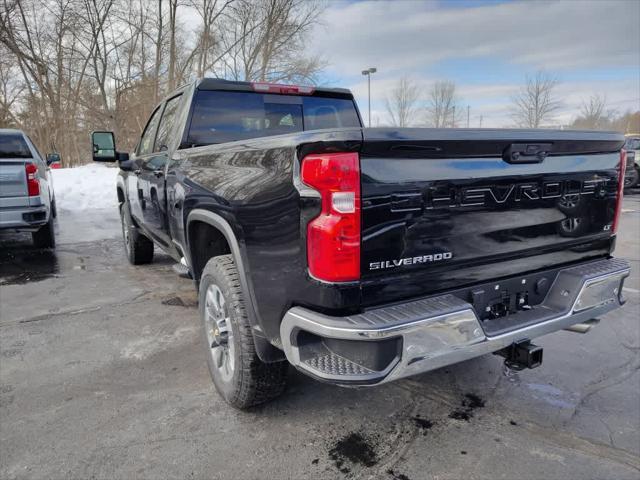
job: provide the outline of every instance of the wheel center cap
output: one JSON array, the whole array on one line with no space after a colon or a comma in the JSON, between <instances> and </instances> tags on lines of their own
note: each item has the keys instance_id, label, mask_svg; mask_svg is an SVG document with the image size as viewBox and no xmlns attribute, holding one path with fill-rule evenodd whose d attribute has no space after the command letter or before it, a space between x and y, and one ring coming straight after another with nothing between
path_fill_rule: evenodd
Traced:
<instances>
[{"instance_id":1,"label":"wheel center cap","mask_svg":"<svg viewBox=\"0 0 640 480\"><path fill-rule=\"evenodd\" d=\"M228 337L225 319L216 320L216 323L211 330L211 336L216 344L220 346L226 346L228 342Z\"/></svg>"}]
</instances>

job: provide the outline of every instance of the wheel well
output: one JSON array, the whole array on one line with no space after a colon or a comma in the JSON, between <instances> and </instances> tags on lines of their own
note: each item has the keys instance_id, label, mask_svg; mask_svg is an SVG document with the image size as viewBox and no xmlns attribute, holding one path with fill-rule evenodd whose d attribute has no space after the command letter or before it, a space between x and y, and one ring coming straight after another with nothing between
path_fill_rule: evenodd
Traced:
<instances>
[{"instance_id":1,"label":"wheel well","mask_svg":"<svg viewBox=\"0 0 640 480\"><path fill-rule=\"evenodd\" d=\"M209 259L216 256L232 253L226 238L220 230L204 222L196 221L189 224L188 229L189 247L191 256L192 272L195 280L199 281L202 272Z\"/></svg>"},{"instance_id":2,"label":"wheel well","mask_svg":"<svg viewBox=\"0 0 640 480\"><path fill-rule=\"evenodd\" d=\"M119 187L117 187L117 195L118 201L120 204L124 203L125 199L124 193L122 189Z\"/></svg>"}]
</instances>

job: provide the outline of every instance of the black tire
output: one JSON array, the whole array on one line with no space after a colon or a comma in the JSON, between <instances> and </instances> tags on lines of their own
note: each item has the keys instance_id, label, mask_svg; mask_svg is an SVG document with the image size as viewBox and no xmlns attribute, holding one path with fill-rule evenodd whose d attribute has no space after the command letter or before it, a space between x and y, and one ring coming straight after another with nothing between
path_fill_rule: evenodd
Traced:
<instances>
[{"instance_id":1,"label":"black tire","mask_svg":"<svg viewBox=\"0 0 640 480\"><path fill-rule=\"evenodd\" d=\"M222 255L210 259L204 269L200 280L199 293L199 307L203 328L203 338L207 353L208 366L215 387L224 400L235 408L244 409L273 400L285 391L289 364L285 361L270 363L263 363L257 355L252 332L245 308L244 298L235 264L232 255ZM216 321L212 316L211 292L219 293L222 299L222 314ZM226 353L227 370L217 363L216 353L219 359ZM220 318L224 319L221 327ZM213 327L217 335L212 332ZM209 291L210 297L206 298Z\"/></svg>"},{"instance_id":2,"label":"black tire","mask_svg":"<svg viewBox=\"0 0 640 480\"><path fill-rule=\"evenodd\" d=\"M32 238L35 248L55 248L55 236L54 219L52 214L50 214L48 222L37 231L32 233Z\"/></svg>"},{"instance_id":3,"label":"black tire","mask_svg":"<svg viewBox=\"0 0 640 480\"><path fill-rule=\"evenodd\" d=\"M130 212L128 203L124 202L120 208L120 212L125 252L130 263L136 265L149 263L153 260L154 248L153 242L141 233L138 228L133 222Z\"/></svg>"},{"instance_id":4,"label":"black tire","mask_svg":"<svg viewBox=\"0 0 640 480\"><path fill-rule=\"evenodd\" d=\"M54 197L51 202L51 215L54 217L52 218L57 218L57 207L55 197Z\"/></svg>"}]
</instances>

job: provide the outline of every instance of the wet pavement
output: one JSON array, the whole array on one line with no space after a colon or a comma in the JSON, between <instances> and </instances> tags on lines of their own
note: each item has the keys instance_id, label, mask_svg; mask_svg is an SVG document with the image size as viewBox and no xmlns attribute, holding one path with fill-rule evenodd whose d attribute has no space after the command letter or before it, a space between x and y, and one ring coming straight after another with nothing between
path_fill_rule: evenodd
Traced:
<instances>
[{"instance_id":1,"label":"wet pavement","mask_svg":"<svg viewBox=\"0 0 640 480\"><path fill-rule=\"evenodd\" d=\"M427 374L370 389L346 389L318 383L294 371L285 396L246 414L229 408L213 391L201 343L193 283L174 274L170 258L159 253L151 266L128 266L122 250L117 212L97 210L81 218L62 211L58 220L58 247L54 253L35 250L25 235L0 235L0 478L220 478L251 479L354 478L395 479L596 478L639 479L640 469L640 195L626 197L617 254L631 260L633 268L625 289L628 305L602 319L602 323L587 335L559 331L535 342L545 348L543 365L535 370L516 372L505 370L500 358L489 355Z\"/></svg>"}]
</instances>

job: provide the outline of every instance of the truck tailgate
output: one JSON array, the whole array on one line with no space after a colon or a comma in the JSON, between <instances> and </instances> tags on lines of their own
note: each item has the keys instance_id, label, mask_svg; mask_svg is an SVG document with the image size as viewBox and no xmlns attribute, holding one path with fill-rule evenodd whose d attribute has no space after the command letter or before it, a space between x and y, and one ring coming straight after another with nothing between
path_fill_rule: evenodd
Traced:
<instances>
[{"instance_id":1,"label":"truck tailgate","mask_svg":"<svg viewBox=\"0 0 640 480\"><path fill-rule=\"evenodd\" d=\"M620 153L624 136L612 133L592 132L507 130L365 129L361 158L362 237L361 266L364 305L430 294L438 291L606 255L612 248Z\"/></svg>"},{"instance_id":2,"label":"truck tailgate","mask_svg":"<svg viewBox=\"0 0 640 480\"><path fill-rule=\"evenodd\" d=\"M0 158L0 197L4 198L9 197L27 197L27 188L25 167L25 163L24 159L12 159Z\"/></svg>"}]
</instances>

